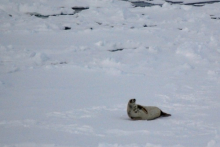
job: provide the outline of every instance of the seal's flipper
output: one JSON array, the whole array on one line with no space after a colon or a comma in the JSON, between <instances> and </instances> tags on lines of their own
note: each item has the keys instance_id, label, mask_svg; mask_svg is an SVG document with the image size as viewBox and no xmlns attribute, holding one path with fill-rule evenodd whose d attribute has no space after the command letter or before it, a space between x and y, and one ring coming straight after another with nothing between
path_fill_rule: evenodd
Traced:
<instances>
[{"instance_id":1,"label":"seal's flipper","mask_svg":"<svg viewBox=\"0 0 220 147\"><path fill-rule=\"evenodd\" d=\"M142 107L144 106L138 105L137 104L138 108L139 109L143 111L147 114L148 114L148 110L147 112L146 108Z\"/></svg>"},{"instance_id":2,"label":"seal's flipper","mask_svg":"<svg viewBox=\"0 0 220 147\"><path fill-rule=\"evenodd\" d=\"M171 116L171 114L166 113L162 111L161 112L161 116L166 117Z\"/></svg>"},{"instance_id":3,"label":"seal's flipper","mask_svg":"<svg viewBox=\"0 0 220 147\"><path fill-rule=\"evenodd\" d=\"M142 118L140 117L131 117L132 120L142 120Z\"/></svg>"}]
</instances>

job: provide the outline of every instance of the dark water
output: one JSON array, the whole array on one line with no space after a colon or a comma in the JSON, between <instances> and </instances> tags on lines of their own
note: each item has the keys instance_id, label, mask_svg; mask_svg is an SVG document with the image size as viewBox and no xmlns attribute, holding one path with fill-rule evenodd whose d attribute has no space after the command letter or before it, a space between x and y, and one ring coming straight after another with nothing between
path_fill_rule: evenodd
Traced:
<instances>
[{"instance_id":1,"label":"dark water","mask_svg":"<svg viewBox=\"0 0 220 147\"><path fill-rule=\"evenodd\" d=\"M199 2L187 3L182 2L184 1L179 1L175 2L171 0L165 0L165 2L167 2L171 4L178 4L185 5L200 6L204 6L206 4L211 4L215 3L220 2L220 0L210 1ZM149 2L142 1L132 2L130 3L132 3L134 7L145 7L158 6L162 6L162 4L155 4L154 5L153 0L149 0ZM128 0L122 0L125 1L130 1Z\"/></svg>"},{"instance_id":2,"label":"dark water","mask_svg":"<svg viewBox=\"0 0 220 147\"><path fill-rule=\"evenodd\" d=\"M29 13L30 15L45 19L46 18L47 18L51 16L55 16L70 15L74 15L84 10L86 10L90 8L88 7L72 7L72 8L74 11L74 13L67 14L63 13L50 15L44 15L37 13ZM215 3L220 2L220 0L208 1L201 2L187 3L183 3L183 1L173 2L175 1L169 0L165 0L165 2L167 2L171 4L189 5L196 6L204 6L206 4L211 4ZM147 7L158 6L162 6L162 4L155 4L154 5L153 0L148 0L148 2L144 1L141 1L131 2L134 7ZM124 1L130 1L128 0L121 0Z\"/></svg>"},{"instance_id":3,"label":"dark water","mask_svg":"<svg viewBox=\"0 0 220 147\"><path fill-rule=\"evenodd\" d=\"M185 5L191 5L195 6L200 5L211 4L220 2L220 0L216 0L218 1L208 1L202 2L188 3L183 4Z\"/></svg>"},{"instance_id":4,"label":"dark water","mask_svg":"<svg viewBox=\"0 0 220 147\"><path fill-rule=\"evenodd\" d=\"M38 17L39 18L45 19L51 16L55 16L70 15L74 15L84 10L86 10L90 8L88 7L72 7L72 8L74 11L74 13L67 14L63 13L57 14L48 15L44 15L37 13L29 13L29 15ZM167 2L171 4L188 5L190 5L200 7L205 5L206 4L211 4L215 3L220 2L220 0L208 1L201 2L187 3L183 3L183 1L173 2L175 1L169 0L165 0L165 2ZM158 6L162 6L162 4L156 4L152 3L155 1L151 0L148 0L148 2L145 1L141 1L131 2L134 7L147 7ZM211 18L214 19L218 19L220 18L214 17ZM69 28L65 28L65 30L71 29ZM124 1L128 1L129 3L129 0L121 0Z\"/></svg>"},{"instance_id":5,"label":"dark water","mask_svg":"<svg viewBox=\"0 0 220 147\"><path fill-rule=\"evenodd\" d=\"M43 19L47 18L51 16L55 16L70 15L75 15L77 13L81 12L81 11L89 9L88 7L72 7L72 8L74 11L74 13L67 14L63 13L57 14L48 15L44 15L37 13L28 13L32 16L35 16L39 18L43 18Z\"/></svg>"},{"instance_id":6,"label":"dark water","mask_svg":"<svg viewBox=\"0 0 220 147\"><path fill-rule=\"evenodd\" d=\"M81 11L89 9L89 7L72 7L73 10L75 10L74 14L81 12Z\"/></svg>"},{"instance_id":7,"label":"dark water","mask_svg":"<svg viewBox=\"0 0 220 147\"><path fill-rule=\"evenodd\" d=\"M162 4L155 4L142 1L139 1L135 2L130 2L134 5L132 6L139 7L147 7L156 6L157 5L162 6Z\"/></svg>"}]
</instances>

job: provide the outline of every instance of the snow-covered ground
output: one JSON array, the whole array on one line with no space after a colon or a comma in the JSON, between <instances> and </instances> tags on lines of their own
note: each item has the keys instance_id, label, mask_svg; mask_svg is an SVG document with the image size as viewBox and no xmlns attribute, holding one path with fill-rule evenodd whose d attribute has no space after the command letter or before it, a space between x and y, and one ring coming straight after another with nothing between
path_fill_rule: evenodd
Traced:
<instances>
[{"instance_id":1,"label":"snow-covered ground","mask_svg":"<svg viewBox=\"0 0 220 147\"><path fill-rule=\"evenodd\" d=\"M199 7L184 5L172 5L161 0L150 1L151 3L162 4L162 6L144 7L134 7L130 2L115 0L21 0L0 0L0 147L7 147L220 147L220 141L220 41L220 3L209 4ZM126 109L129 98L136 98L138 104L158 106L164 111L172 114L171 117L161 118L151 121L133 121L128 118ZM88 9L78 12L72 7L83 7ZM193 0L189 2L198 2L198 0ZM182 1L188 4L189 0Z\"/></svg>"}]
</instances>

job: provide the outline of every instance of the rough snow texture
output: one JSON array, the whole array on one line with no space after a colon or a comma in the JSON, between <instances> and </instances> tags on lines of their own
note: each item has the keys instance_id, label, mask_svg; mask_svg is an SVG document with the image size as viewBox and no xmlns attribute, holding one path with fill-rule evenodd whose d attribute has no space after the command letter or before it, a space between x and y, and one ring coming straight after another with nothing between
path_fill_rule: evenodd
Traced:
<instances>
[{"instance_id":1,"label":"rough snow texture","mask_svg":"<svg viewBox=\"0 0 220 147\"><path fill-rule=\"evenodd\" d=\"M66 0L0 0L0 146L7 147L123 147L216 147L220 146L220 128L219 124L220 100L220 26L219 14L220 3L208 4L201 7L182 5L172 5L161 0L164 5L143 8L139 7L134 8L130 2L114 0L76 0L72 1ZM138 103L144 105L153 105L157 106L166 112L171 113L173 117L161 118L151 121L131 121L126 114L126 106L129 98L136 98ZM76 13L71 7L89 7L89 9ZM42 18L38 15L48 16Z\"/></svg>"}]
</instances>

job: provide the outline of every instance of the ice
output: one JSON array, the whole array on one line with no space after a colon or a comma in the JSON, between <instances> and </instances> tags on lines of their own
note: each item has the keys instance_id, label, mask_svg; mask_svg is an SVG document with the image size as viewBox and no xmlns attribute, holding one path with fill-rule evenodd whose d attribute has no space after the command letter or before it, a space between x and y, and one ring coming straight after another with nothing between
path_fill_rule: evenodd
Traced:
<instances>
[{"instance_id":1,"label":"ice","mask_svg":"<svg viewBox=\"0 0 220 147\"><path fill-rule=\"evenodd\" d=\"M156 5L149 7L135 7L131 2L115 0L76 0L72 1L66 0L0 0L0 146L7 147L99 147L191 147L199 146L216 147L220 145L219 125L220 95L220 44L219 11L220 3L203 4L203 0L188 0L167 2L162 0L144 1ZM172 115L171 117L161 118L151 121L131 121L126 113L127 101L132 98L136 98L139 104L158 107ZM189 3L198 3L202 2L202 6L187 5Z\"/></svg>"}]
</instances>

